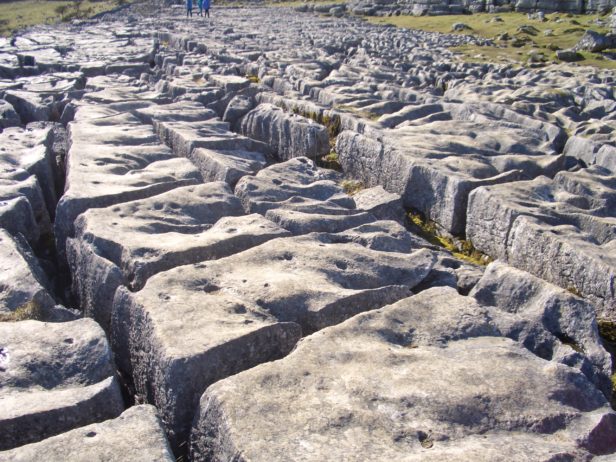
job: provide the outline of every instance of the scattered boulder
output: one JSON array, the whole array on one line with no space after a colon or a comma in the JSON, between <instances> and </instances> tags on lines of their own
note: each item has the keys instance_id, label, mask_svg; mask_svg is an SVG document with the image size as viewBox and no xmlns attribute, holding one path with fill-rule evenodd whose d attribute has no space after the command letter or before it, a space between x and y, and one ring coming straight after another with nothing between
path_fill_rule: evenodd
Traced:
<instances>
[{"instance_id":1,"label":"scattered boulder","mask_svg":"<svg viewBox=\"0 0 616 462\"><path fill-rule=\"evenodd\" d=\"M616 48L616 35L610 34L604 35L591 30L587 30L578 43L574 46L574 50L579 51L581 50L593 52L600 52L612 48Z\"/></svg>"}]
</instances>

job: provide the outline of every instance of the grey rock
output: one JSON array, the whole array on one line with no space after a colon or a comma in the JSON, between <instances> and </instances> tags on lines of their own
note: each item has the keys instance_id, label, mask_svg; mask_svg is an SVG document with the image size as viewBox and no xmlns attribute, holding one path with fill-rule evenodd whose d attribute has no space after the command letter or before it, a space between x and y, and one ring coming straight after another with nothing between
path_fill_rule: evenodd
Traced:
<instances>
[{"instance_id":1,"label":"grey rock","mask_svg":"<svg viewBox=\"0 0 616 462\"><path fill-rule=\"evenodd\" d=\"M591 30L587 30L578 43L573 48L578 51L583 50L593 52L599 52L616 47L616 36L609 34L605 35Z\"/></svg>"},{"instance_id":2,"label":"grey rock","mask_svg":"<svg viewBox=\"0 0 616 462\"><path fill-rule=\"evenodd\" d=\"M576 459L591 458L593 453L608 454L616 452L616 440L613 435L616 418L604 396L576 369L540 358L500 333L498 324L512 321L515 317L489 307L481 307L470 297L462 297L450 288L434 288L379 310L369 312L306 338L284 359L246 371L212 385L201 398L191 437L192 460L275 460L291 454L304 460L340 459L349 460L383 459L392 460L499 460L504 456L512 460L529 457L535 460L549 460L557 454Z\"/></svg>"},{"instance_id":3,"label":"grey rock","mask_svg":"<svg viewBox=\"0 0 616 462\"><path fill-rule=\"evenodd\" d=\"M79 428L45 440L0 453L0 461L25 462L35 460L85 460L96 462L123 460L162 462L171 462L175 460L170 449L154 407L147 405L138 405L126 410L117 418Z\"/></svg>"},{"instance_id":4,"label":"grey rock","mask_svg":"<svg viewBox=\"0 0 616 462\"><path fill-rule=\"evenodd\" d=\"M235 133L231 131L228 123L212 119L201 122L157 122L154 126L161 139L168 144L176 155L191 159L192 152L197 148L203 148L215 150L227 150L232 151L241 150L257 152L268 154L269 148L265 144Z\"/></svg>"},{"instance_id":5,"label":"grey rock","mask_svg":"<svg viewBox=\"0 0 616 462\"><path fill-rule=\"evenodd\" d=\"M4 230L0 228L0 288L0 320L22 319L31 318L46 320L52 317L56 304L48 289L49 283L45 274L38 263L27 243L21 237L14 237Z\"/></svg>"},{"instance_id":6,"label":"grey rock","mask_svg":"<svg viewBox=\"0 0 616 462\"><path fill-rule=\"evenodd\" d=\"M111 353L104 334L100 327L93 320L82 319L64 323L45 323L31 320L12 323L0 323L2 374L0 378L0 410L0 426L3 436L0 448L7 449L33 442L91 423L118 416L123 411L123 402L114 372Z\"/></svg>"},{"instance_id":7,"label":"grey rock","mask_svg":"<svg viewBox=\"0 0 616 462\"><path fill-rule=\"evenodd\" d=\"M140 108L138 108L134 111L135 115L143 121L143 123L152 124L155 122L172 121L176 122L183 121L201 121L214 118L217 115L211 110L206 108L200 103L193 101L183 101L175 103L159 105L155 104Z\"/></svg>"},{"instance_id":8,"label":"grey rock","mask_svg":"<svg viewBox=\"0 0 616 462\"><path fill-rule=\"evenodd\" d=\"M204 181L224 181L234 187L241 177L248 175L253 175L266 166L267 159L264 153L244 150L226 150L199 148L195 148L191 154L191 159L195 165L199 168Z\"/></svg>"},{"instance_id":9,"label":"grey rock","mask_svg":"<svg viewBox=\"0 0 616 462\"><path fill-rule=\"evenodd\" d=\"M556 55L557 59L558 59L565 62L572 62L579 61L583 59L584 59L582 55L576 51L574 50L569 49L565 50L558 50L556 51Z\"/></svg>"},{"instance_id":10,"label":"grey rock","mask_svg":"<svg viewBox=\"0 0 616 462\"><path fill-rule=\"evenodd\" d=\"M374 186L376 187L363 189L352 196L358 209L367 211L381 220L393 220L403 223L405 220L405 212L402 204L402 200L399 195L387 192L383 187L379 186Z\"/></svg>"},{"instance_id":11,"label":"grey rock","mask_svg":"<svg viewBox=\"0 0 616 462\"><path fill-rule=\"evenodd\" d=\"M500 262L489 264L484 274L470 294L482 305L498 307L509 313L514 313L523 318L523 322L517 322L506 335L511 336L537 355L546 359L551 359L579 369L583 373L609 398L611 394L611 358L602 345L602 341L599 335L593 305L565 290L544 281L524 271L519 270ZM537 335L539 326L554 336Z\"/></svg>"},{"instance_id":12,"label":"grey rock","mask_svg":"<svg viewBox=\"0 0 616 462\"><path fill-rule=\"evenodd\" d=\"M341 178L339 174L330 170L320 169L310 160L304 157L300 157L278 164L273 165L260 171L253 177L242 177L235 187L235 194L239 197L246 212L265 214L269 209L284 207L286 201L292 202L304 199L322 202L330 202L335 209L355 209L355 204L352 198L344 193L342 189L337 183Z\"/></svg>"},{"instance_id":13,"label":"grey rock","mask_svg":"<svg viewBox=\"0 0 616 462\"><path fill-rule=\"evenodd\" d=\"M281 108L268 104L261 104L244 116L241 121L240 132L245 135L268 144L276 156L281 160L288 160L295 157L305 156L315 160L330 151L329 138L326 128L309 119L298 115L285 113Z\"/></svg>"},{"instance_id":14,"label":"grey rock","mask_svg":"<svg viewBox=\"0 0 616 462\"><path fill-rule=\"evenodd\" d=\"M325 243L323 234L306 237L275 239L235 255L210 262L176 268L152 277L141 291L132 294L122 288L116 293L112 323L112 341L124 368L132 373L138 394L159 408L173 444L178 445L186 438L199 395L213 382L242 370L287 354L299 338L301 330L308 332L343 320L361 311L374 308L403 297L429 273L434 263L434 254L424 249L410 255L372 250L355 243ZM310 277L311 285L304 283Z\"/></svg>"},{"instance_id":15,"label":"grey rock","mask_svg":"<svg viewBox=\"0 0 616 462\"><path fill-rule=\"evenodd\" d=\"M615 241L614 212L615 176L610 172L597 166L576 172L559 172L553 180L543 177L510 185L485 187L473 192L469 200L467 235L475 247L493 257L497 257L548 281L580 294L594 304L599 317L614 319L614 295L613 283L616 265L614 261L612 249Z\"/></svg>"},{"instance_id":16,"label":"grey rock","mask_svg":"<svg viewBox=\"0 0 616 462\"><path fill-rule=\"evenodd\" d=\"M94 317L105 329L109 328L113 297L118 286L124 285L133 290L140 290L152 275L179 266L224 257L260 244L269 239L289 235L285 231L258 215L243 216L243 210L239 201L231 192L225 183L218 182L180 188L150 198L129 202L101 209L91 209L80 216L75 223L75 239L69 239L67 251L73 282L73 291L86 315Z\"/></svg>"},{"instance_id":17,"label":"grey rock","mask_svg":"<svg viewBox=\"0 0 616 462\"><path fill-rule=\"evenodd\" d=\"M149 197L178 187L198 183L201 178L196 168L186 159L176 159L168 147L157 143L157 139L151 127L143 125L133 116L120 116L124 125L114 125L121 122L114 116L90 119L80 118L81 108L77 114L77 120L69 125L70 142L71 146L68 155L68 166L65 193L58 204L55 225L56 245L61 258L64 254L66 238L73 235L73 223L78 215L91 208L101 208L123 202Z\"/></svg>"},{"instance_id":18,"label":"grey rock","mask_svg":"<svg viewBox=\"0 0 616 462\"><path fill-rule=\"evenodd\" d=\"M23 236L32 244L36 244L39 240L41 232L30 203L26 197L20 194L14 194L12 190L8 197L4 193L0 203L0 227L15 235L19 234Z\"/></svg>"},{"instance_id":19,"label":"grey rock","mask_svg":"<svg viewBox=\"0 0 616 462\"><path fill-rule=\"evenodd\" d=\"M0 130L8 127L17 126L21 124L19 116L11 104L4 100L0 100Z\"/></svg>"},{"instance_id":20,"label":"grey rock","mask_svg":"<svg viewBox=\"0 0 616 462\"><path fill-rule=\"evenodd\" d=\"M237 125L241 118L253 109L255 105L254 99L248 96L242 95L237 95L230 100L224 113L222 120L229 123L232 128L239 128Z\"/></svg>"},{"instance_id":21,"label":"grey rock","mask_svg":"<svg viewBox=\"0 0 616 462\"><path fill-rule=\"evenodd\" d=\"M0 135L0 169L6 171L22 169L35 176L43 193L49 216L53 217L57 198L55 187L57 166L55 158L52 153L52 146L54 137L52 126L39 126L31 125L25 129L14 127L5 129Z\"/></svg>"}]
</instances>

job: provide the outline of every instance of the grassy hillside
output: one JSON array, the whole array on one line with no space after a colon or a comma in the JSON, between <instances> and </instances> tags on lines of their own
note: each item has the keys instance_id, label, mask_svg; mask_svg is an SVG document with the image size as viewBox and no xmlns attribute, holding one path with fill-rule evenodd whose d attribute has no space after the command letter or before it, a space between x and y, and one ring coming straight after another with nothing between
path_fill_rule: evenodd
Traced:
<instances>
[{"instance_id":1,"label":"grassy hillside","mask_svg":"<svg viewBox=\"0 0 616 462\"><path fill-rule=\"evenodd\" d=\"M125 0L106 0L94 2L89 0L77 1L53 0L46 1L42 0L25 0L5 3L0 3L0 35L7 36L11 35L15 30L38 24L52 24L57 22L90 17L99 13L118 7Z\"/></svg>"},{"instance_id":2,"label":"grassy hillside","mask_svg":"<svg viewBox=\"0 0 616 462\"><path fill-rule=\"evenodd\" d=\"M397 16L382 18L374 17L367 20L379 24L392 24L400 27L453 34L452 27L455 23L465 23L470 29L454 33L475 35L485 38L493 39L496 47L465 46L454 49L462 54L468 61L485 62L503 62L524 63L528 62L529 54L543 55L545 61L550 62L555 59L555 50L569 48L576 44L587 29L606 34L607 29L597 22L608 20L607 15L602 18L596 15L573 15L561 13L546 15L546 21L532 20L522 13L509 13L493 14L482 13L470 15L431 16L418 17L410 16ZM616 69L616 61L607 59L600 54L590 53L582 53L586 59L579 64Z\"/></svg>"}]
</instances>

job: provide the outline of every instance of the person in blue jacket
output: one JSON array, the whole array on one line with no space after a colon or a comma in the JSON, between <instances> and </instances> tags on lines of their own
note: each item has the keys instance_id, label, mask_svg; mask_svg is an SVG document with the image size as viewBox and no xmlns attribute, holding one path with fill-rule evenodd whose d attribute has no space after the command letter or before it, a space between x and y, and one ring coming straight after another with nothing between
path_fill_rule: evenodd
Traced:
<instances>
[{"instance_id":1,"label":"person in blue jacket","mask_svg":"<svg viewBox=\"0 0 616 462\"><path fill-rule=\"evenodd\" d=\"M188 18L189 16L192 17L192 11L193 5L192 0L186 0L186 6L187 10L186 17Z\"/></svg>"},{"instance_id":2,"label":"person in blue jacket","mask_svg":"<svg viewBox=\"0 0 616 462\"><path fill-rule=\"evenodd\" d=\"M203 0L198 0L198 8L199 10L198 15L201 16L203 15Z\"/></svg>"},{"instance_id":3,"label":"person in blue jacket","mask_svg":"<svg viewBox=\"0 0 616 462\"><path fill-rule=\"evenodd\" d=\"M204 16L210 17L209 9L210 9L211 0L202 0L203 4L204 14Z\"/></svg>"}]
</instances>

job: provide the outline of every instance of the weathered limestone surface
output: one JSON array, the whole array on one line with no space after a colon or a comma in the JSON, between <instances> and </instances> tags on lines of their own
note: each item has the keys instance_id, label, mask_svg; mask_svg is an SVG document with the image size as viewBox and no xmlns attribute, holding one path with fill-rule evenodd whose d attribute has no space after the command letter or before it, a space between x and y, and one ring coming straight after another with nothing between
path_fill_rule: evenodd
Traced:
<instances>
[{"instance_id":1,"label":"weathered limestone surface","mask_svg":"<svg viewBox=\"0 0 616 462\"><path fill-rule=\"evenodd\" d=\"M173 150L176 155L191 159L191 154L195 148L206 148L218 150L228 150L233 151L238 150L255 151L267 154L270 150L265 144L247 137L231 132L228 123L213 119L199 122L165 122L155 123L155 128L160 136Z\"/></svg>"},{"instance_id":2,"label":"weathered limestone surface","mask_svg":"<svg viewBox=\"0 0 616 462\"><path fill-rule=\"evenodd\" d=\"M462 297L452 289L434 288L379 310L369 312L303 339L289 356L279 361L262 365L212 385L202 397L191 439L192 460L279 460L290 454L301 460L341 459L346 460L386 459L391 460L492 460L512 459L552 460L561 457L581 460L615 451L616 417L605 398L582 373L573 368L540 358L502 333L500 328L515 323L517 316L486 306L481 306L471 297Z\"/></svg>"},{"instance_id":3,"label":"weathered limestone surface","mask_svg":"<svg viewBox=\"0 0 616 462\"><path fill-rule=\"evenodd\" d=\"M116 361L100 368L100 379L21 393L10 408L36 429L66 410L68 429L119 415L115 367L127 392L157 407L176 454L170 455L152 408L137 407L120 418L0 454L0 459L166 460L186 456L192 424L194 460L362 459L413 460L608 460L613 457L615 417L608 407L611 365L597 332L595 312L609 319L613 303L615 120L614 76L611 71L564 65L524 66L462 62L450 47L493 44L469 35L446 35L370 24L346 13L402 13L401 3L381 0L357 8L326 4L300 6L305 15L288 8L216 8L214 20L185 20L182 6L131 5L92 21L32 28L0 42L0 136L13 153L0 154L0 224L8 233L7 292L29 300L48 286L18 233L26 237L58 292L57 299L71 303L70 289L87 316L93 316L108 333ZM97 364L86 353L64 360L45 336L64 328L56 343L66 349L88 331L70 322L33 330L22 350L38 361L28 373L48 378L72 368L86 375ZM535 275L496 262L484 270L408 232L401 223L411 206L460 239L471 226L479 247ZM549 1L493 4L409 0L412 12L549 8ZM55 224L60 264L67 263L72 275L59 271L47 238L64 177L40 173L27 158L43 154L68 173ZM602 9L609 1L562 3L567 11ZM72 311L55 306L48 288L53 321L72 319ZM34 141L27 133L49 128L54 127L51 142ZM334 167L337 153L343 172L318 169L311 159ZM34 120L54 121L13 129L5 127ZM351 196L343 192L359 182L367 188ZM320 160L337 137L336 151ZM20 433L46 438L45 430ZM1 369L12 357L0 353ZM68 156L63 147L66 128L68 124Z\"/></svg>"},{"instance_id":4,"label":"weathered limestone surface","mask_svg":"<svg viewBox=\"0 0 616 462\"><path fill-rule=\"evenodd\" d=\"M469 202L467 234L476 248L563 287L574 291L588 298L596 307L598 315L603 318L616 319L614 311L616 300L614 281L616 274L616 262L614 250L616 241L616 177L609 171L597 166L575 172L559 172L552 181L544 176L531 181L480 188L472 193Z\"/></svg>"},{"instance_id":5,"label":"weathered limestone surface","mask_svg":"<svg viewBox=\"0 0 616 462\"><path fill-rule=\"evenodd\" d=\"M126 410L117 418L79 428L45 440L0 453L0 461L26 462L36 460L84 460L96 462L127 460L135 461L170 462L175 460L166 440L161 424L154 407L149 405L139 405Z\"/></svg>"},{"instance_id":6,"label":"weathered limestone surface","mask_svg":"<svg viewBox=\"0 0 616 462\"><path fill-rule=\"evenodd\" d=\"M179 187L199 182L201 177L196 168L186 159L176 158L168 147L157 143L158 140L151 126L142 124L137 118L129 114L123 114L89 119L78 119L69 126L70 145L65 193L58 205L55 225L56 243L60 255L64 255L65 239L73 235L73 223L78 215L91 208L100 208L123 202L144 198Z\"/></svg>"},{"instance_id":7,"label":"weathered limestone surface","mask_svg":"<svg viewBox=\"0 0 616 462\"><path fill-rule=\"evenodd\" d=\"M45 323L31 320L12 323L0 323L0 336L2 343L0 350L1 373L0 378L0 430L3 436L0 442L0 449L7 449L33 442L91 423L115 417L121 413L124 407L115 373L111 352L103 331L93 320L82 319L64 323Z\"/></svg>"},{"instance_id":8,"label":"weathered limestone surface","mask_svg":"<svg viewBox=\"0 0 616 462\"><path fill-rule=\"evenodd\" d=\"M12 236L4 230L0 228L0 319L4 317L23 316L47 320L54 317L55 301L48 289L49 285L47 278L26 242L21 238Z\"/></svg>"},{"instance_id":9,"label":"weathered limestone surface","mask_svg":"<svg viewBox=\"0 0 616 462\"><path fill-rule=\"evenodd\" d=\"M404 297L428 275L435 262L435 254L425 249L411 255L373 250L358 243L336 243L336 235L310 235L305 237L276 239L232 256L214 261L179 267L152 277L141 291L131 294L122 288L116 294L112 324L112 340L123 367L132 372L138 394L157 405L173 443L177 445L186 437L198 397L208 385L224 377L287 354L303 332L310 332L343 320L357 313Z\"/></svg>"},{"instance_id":10,"label":"weathered limestone surface","mask_svg":"<svg viewBox=\"0 0 616 462\"><path fill-rule=\"evenodd\" d=\"M461 235L464 231L468 194L479 186L509 182L544 174L551 176L562 168L564 157L550 154L553 142L545 131L509 122L498 122L479 115L478 120L469 120L463 109L453 105L454 109L448 107L439 112L430 105L427 117L423 112L418 112L394 129L379 132L380 141L367 136L348 131L342 133L337 140L336 150L345 171L360 179L368 186L382 185L387 190L401 195L405 206L417 209L451 233Z\"/></svg>"},{"instance_id":11,"label":"weathered limestone surface","mask_svg":"<svg viewBox=\"0 0 616 462\"><path fill-rule=\"evenodd\" d=\"M179 266L228 256L264 242L270 239L287 235L285 231L259 215L240 216L245 213L239 201L224 182L215 182L202 185L182 187L150 198L125 203L101 209L91 209L80 216L75 223L75 239L68 239L67 250L69 264L73 278L73 291L86 315L94 317L107 329L110 322L113 297L118 286L123 284L133 290L140 290L151 275Z\"/></svg>"},{"instance_id":12,"label":"weathered limestone surface","mask_svg":"<svg viewBox=\"0 0 616 462\"><path fill-rule=\"evenodd\" d=\"M17 126L21 123L19 116L10 103L4 100L0 99L0 130L8 127Z\"/></svg>"},{"instance_id":13,"label":"weathered limestone surface","mask_svg":"<svg viewBox=\"0 0 616 462\"><path fill-rule=\"evenodd\" d=\"M53 142L53 132L51 126L31 126L25 130L17 127L5 129L0 135L0 165L3 170L12 168L25 170L36 178L42 190L49 214L53 216L57 196L55 188L56 170L56 160L52 154L51 149Z\"/></svg>"},{"instance_id":14,"label":"weathered limestone surface","mask_svg":"<svg viewBox=\"0 0 616 462\"><path fill-rule=\"evenodd\" d=\"M268 144L279 160L288 160L294 157L300 157L304 156L316 160L330 151L327 129L311 120L299 115L285 113L281 108L268 104L261 104L242 118L240 131L245 135Z\"/></svg>"}]
</instances>

